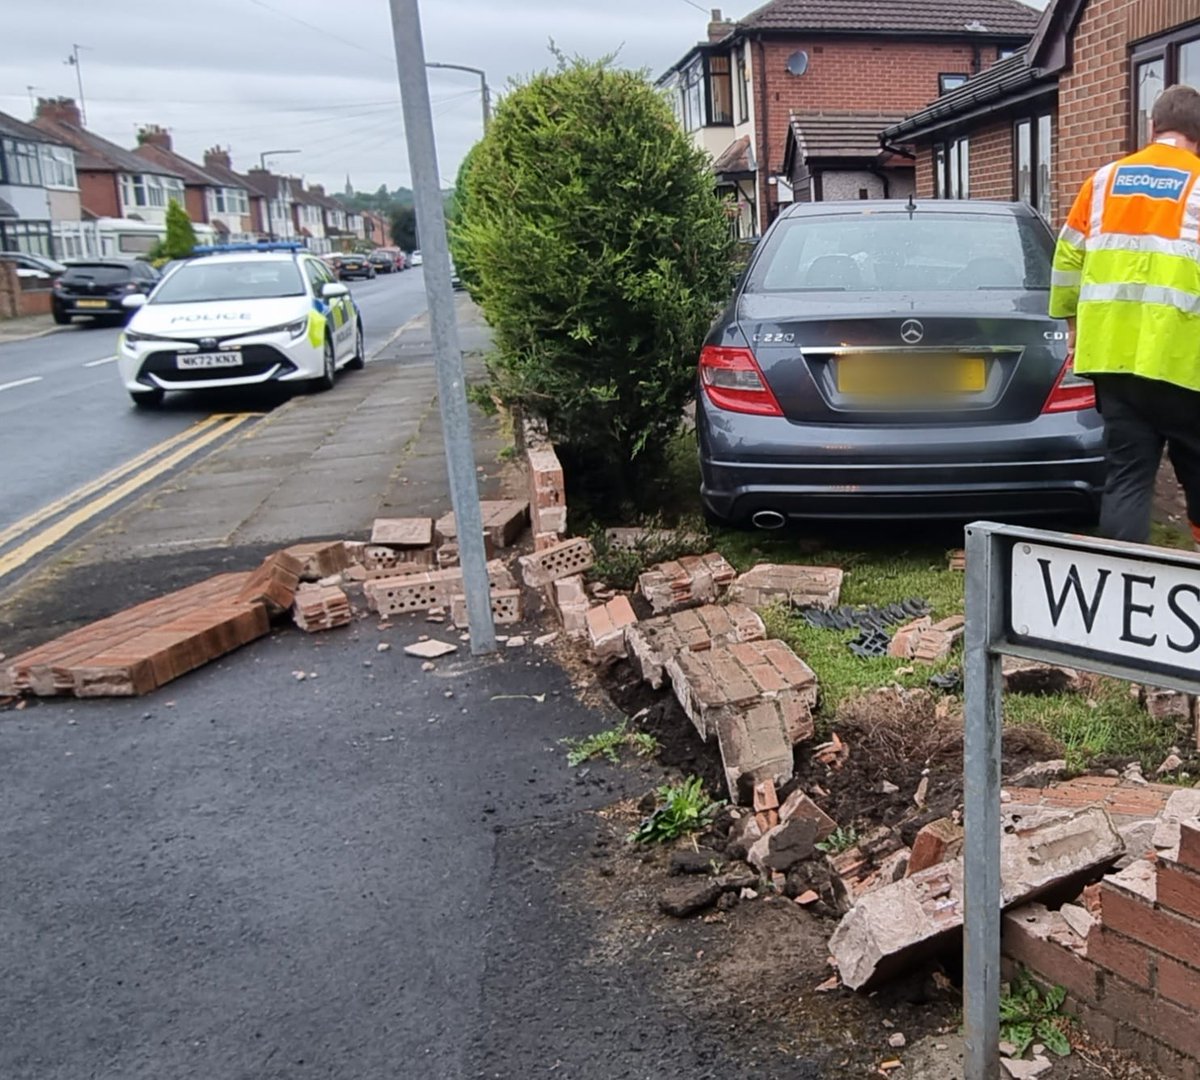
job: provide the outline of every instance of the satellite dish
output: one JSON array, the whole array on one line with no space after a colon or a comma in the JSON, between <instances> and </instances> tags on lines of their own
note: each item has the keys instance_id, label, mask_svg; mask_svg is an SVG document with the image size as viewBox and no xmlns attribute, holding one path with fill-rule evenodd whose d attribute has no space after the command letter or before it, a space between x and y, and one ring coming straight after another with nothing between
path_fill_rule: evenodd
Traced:
<instances>
[{"instance_id":1,"label":"satellite dish","mask_svg":"<svg viewBox=\"0 0 1200 1080\"><path fill-rule=\"evenodd\" d=\"M801 76L805 74L808 68L809 62L809 58L808 53L802 50L798 50L789 56L786 66L788 72L795 76Z\"/></svg>"}]
</instances>

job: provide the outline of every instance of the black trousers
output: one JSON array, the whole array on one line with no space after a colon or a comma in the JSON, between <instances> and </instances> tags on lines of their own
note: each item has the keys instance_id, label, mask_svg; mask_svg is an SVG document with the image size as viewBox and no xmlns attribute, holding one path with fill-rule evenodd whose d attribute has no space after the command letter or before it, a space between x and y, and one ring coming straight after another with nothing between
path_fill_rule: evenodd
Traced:
<instances>
[{"instance_id":1,"label":"black trousers","mask_svg":"<svg viewBox=\"0 0 1200 1080\"><path fill-rule=\"evenodd\" d=\"M1094 376L1099 408L1105 424L1107 476L1101 512L1100 533L1107 538L1143 543L1149 541L1156 479L1165 446L1186 499L1189 520L1194 538L1200 543L1200 393L1168 383L1124 374L1099 374Z\"/></svg>"}]
</instances>

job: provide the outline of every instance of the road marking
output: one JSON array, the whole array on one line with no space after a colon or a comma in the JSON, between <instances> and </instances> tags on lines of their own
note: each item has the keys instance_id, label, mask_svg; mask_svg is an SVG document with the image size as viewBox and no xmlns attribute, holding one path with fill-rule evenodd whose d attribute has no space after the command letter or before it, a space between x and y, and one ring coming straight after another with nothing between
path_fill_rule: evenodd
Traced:
<instances>
[{"instance_id":1,"label":"road marking","mask_svg":"<svg viewBox=\"0 0 1200 1080\"><path fill-rule=\"evenodd\" d=\"M209 444L234 431L243 424L255 418L255 414L219 414L195 425L183 434L192 437L166 456L159 458L128 479L82 506L30 538L0 559L0 579L6 576L104 511L181 463ZM165 445L180 440L177 436L155 448L154 453L160 453ZM17 532L28 532L28 522L21 522ZM128 472L128 467L123 467L121 473Z\"/></svg>"},{"instance_id":2,"label":"road marking","mask_svg":"<svg viewBox=\"0 0 1200 1080\"><path fill-rule=\"evenodd\" d=\"M93 495L121 479L127 474L140 468L180 443L191 439L224 418L226 414L216 414L195 422L183 431L153 446L142 453L43 507L0 532L0 548L75 504Z\"/></svg>"},{"instance_id":3,"label":"road marking","mask_svg":"<svg viewBox=\"0 0 1200 1080\"><path fill-rule=\"evenodd\" d=\"M87 362L82 365L86 368L91 368L107 364L117 360L119 356L114 355Z\"/></svg>"},{"instance_id":4,"label":"road marking","mask_svg":"<svg viewBox=\"0 0 1200 1080\"><path fill-rule=\"evenodd\" d=\"M26 385L42 381L43 376L34 376L23 379L0 384L0 392Z\"/></svg>"}]
</instances>

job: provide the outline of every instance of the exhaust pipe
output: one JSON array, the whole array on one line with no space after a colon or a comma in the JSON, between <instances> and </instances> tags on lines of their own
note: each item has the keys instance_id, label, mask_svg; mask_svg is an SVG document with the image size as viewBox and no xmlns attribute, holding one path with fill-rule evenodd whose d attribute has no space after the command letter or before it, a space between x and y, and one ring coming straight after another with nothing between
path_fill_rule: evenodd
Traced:
<instances>
[{"instance_id":1,"label":"exhaust pipe","mask_svg":"<svg viewBox=\"0 0 1200 1080\"><path fill-rule=\"evenodd\" d=\"M766 530L776 530L785 526L787 520L785 516L774 510L761 510L754 513L751 518L752 523L758 528Z\"/></svg>"}]
</instances>

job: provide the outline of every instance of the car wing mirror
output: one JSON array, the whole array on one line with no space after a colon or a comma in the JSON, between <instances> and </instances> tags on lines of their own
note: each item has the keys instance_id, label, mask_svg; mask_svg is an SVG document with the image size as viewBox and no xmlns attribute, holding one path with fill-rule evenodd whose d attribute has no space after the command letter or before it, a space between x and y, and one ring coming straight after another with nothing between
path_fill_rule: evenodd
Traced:
<instances>
[{"instance_id":1,"label":"car wing mirror","mask_svg":"<svg viewBox=\"0 0 1200 1080\"><path fill-rule=\"evenodd\" d=\"M346 285L339 283L334 283L330 282L323 285L321 289L321 297L324 299L332 299L348 295L350 291Z\"/></svg>"},{"instance_id":2,"label":"car wing mirror","mask_svg":"<svg viewBox=\"0 0 1200 1080\"><path fill-rule=\"evenodd\" d=\"M121 302L123 307L130 310L135 310L140 308L146 304L148 299L146 295L142 293L134 293L123 297Z\"/></svg>"}]
</instances>

